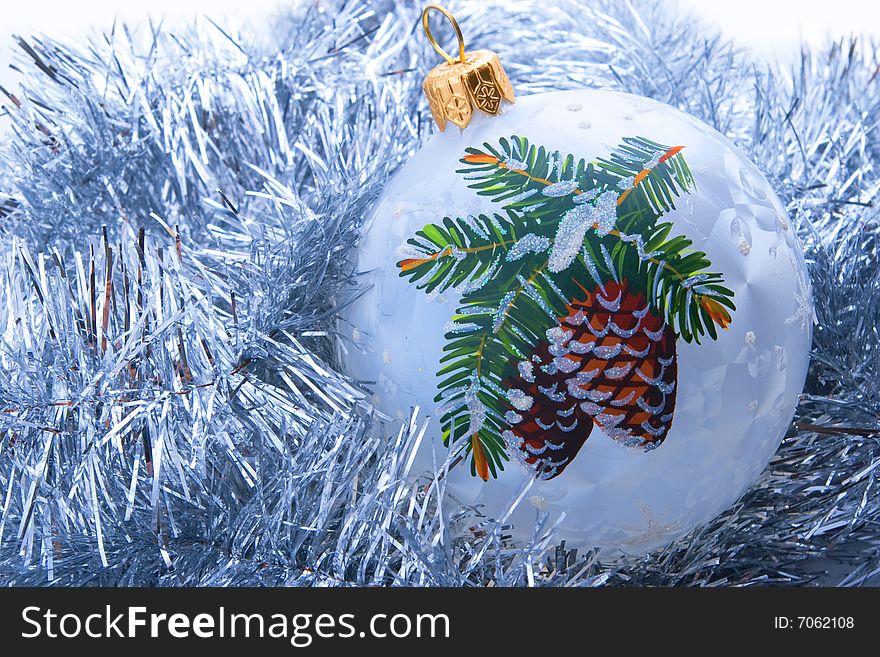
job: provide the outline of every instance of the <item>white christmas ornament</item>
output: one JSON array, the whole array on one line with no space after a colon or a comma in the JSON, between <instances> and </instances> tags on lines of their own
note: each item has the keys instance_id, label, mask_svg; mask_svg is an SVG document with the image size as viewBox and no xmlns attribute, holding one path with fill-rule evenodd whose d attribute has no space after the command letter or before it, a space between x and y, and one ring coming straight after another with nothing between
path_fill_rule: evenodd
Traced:
<instances>
[{"instance_id":1,"label":"white christmas ornament","mask_svg":"<svg viewBox=\"0 0 880 657\"><path fill-rule=\"evenodd\" d=\"M764 469L789 426L807 371L813 313L810 286L800 247L781 203L757 168L722 135L696 119L657 101L609 91L566 91L514 98L499 66L481 50L435 70L425 83L434 116L457 124L434 136L389 184L366 227L358 252L358 269L367 273L370 290L348 309L340 325L358 346L345 357L352 376L373 383L373 403L392 418L389 433L418 405L432 418L413 471L432 470L456 452L446 488L456 504L480 504L488 516L499 518L518 494L523 499L509 519L514 539L530 539L539 513L549 513L559 541L635 554L666 543L719 514L743 494Z\"/></svg>"}]
</instances>

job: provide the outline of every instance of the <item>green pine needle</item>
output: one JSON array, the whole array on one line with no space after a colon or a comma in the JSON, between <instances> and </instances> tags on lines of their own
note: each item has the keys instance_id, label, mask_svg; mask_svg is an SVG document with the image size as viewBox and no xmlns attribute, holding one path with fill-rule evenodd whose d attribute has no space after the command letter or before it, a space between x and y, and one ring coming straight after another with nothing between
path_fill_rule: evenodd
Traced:
<instances>
[{"instance_id":1,"label":"green pine needle","mask_svg":"<svg viewBox=\"0 0 880 657\"><path fill-rule=\"evenodd\" d=\"M505 394L518 362L528 358L586 287L594 285L593 271L603 280L628 280L631 290L644 292L651 308L684 340L717 339L716 323L725 327L734 308L732 291L723 286L723 276L708 269L712 266L704 252L692 250L692 241L683 236L671 236L672 223L657 220L675 207L675 199L694 188L694 180L679 146L671 148L644 138L626 138L608 157L589 162L533 145L526 138L514 136L479 148L467 148L460 170L476 193L497 203L503 212L445 219L422 228L408 242L412 254L398 263L401 274L427 293L454 288L463 294L445 341L436 400L442 407L443 441L448 445L472 436L472 404L482 404L485 418L477 432L493 478L509 458L502 434L508 425L504 414L512 408ZM566 270L553 274L546 267L560 221L574 208L577 195L594 190L619 194L615 228L604 236L588 230L581 253ZM562 193L552 194L557 183L568 183ZM465 452L472 455L470 441Z\"/></svg>"}]
</instances>

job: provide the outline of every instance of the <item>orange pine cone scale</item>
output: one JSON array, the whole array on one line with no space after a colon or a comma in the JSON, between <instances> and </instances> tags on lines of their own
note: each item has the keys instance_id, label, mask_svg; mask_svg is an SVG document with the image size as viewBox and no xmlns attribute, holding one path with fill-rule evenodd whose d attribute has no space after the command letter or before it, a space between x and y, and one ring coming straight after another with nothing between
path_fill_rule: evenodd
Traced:
<instances>
[{"instance_id":1,"label":"orange pine cone scale","mask_svg":"<svg viewBox=\"0 0 880 657\"><path fill-rule=\"evenodd\" d=\"M508 427L504 434L507 441L542 478L549 479L559 475L574 458L596 425L608 436L628 447L656 448L666 438L673 419L677 382L676 336L660 316L650 310L643 292L630 290L626 280L619 283L611 282L586 293L582 300L572 300L568 305L568 313L537 347L529 360L516 363L516 373L508 379L511 406L506 415Z\"/></svg>"}]
</instances>

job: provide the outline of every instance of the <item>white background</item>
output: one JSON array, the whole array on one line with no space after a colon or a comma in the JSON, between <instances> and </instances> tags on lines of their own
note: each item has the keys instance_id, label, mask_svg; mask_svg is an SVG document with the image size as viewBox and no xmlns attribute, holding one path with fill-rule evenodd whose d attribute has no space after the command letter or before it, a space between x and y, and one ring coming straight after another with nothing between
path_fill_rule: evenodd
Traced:
<instances>
[{"instance_id":1,"label":"white background","mask_svg":"<svg viewBox=\"0 0 880 657\"><path fill-rule=\"evenodd\" d=\"M683 10L693 12L743 45L751 47L766 56L791 61L796 57L801 37L814 44L822 44L828 37L835 38L855 33L880 36L880 1L867 0L677 0ZM117 0L0 0L0 82L11 81L8 69L11 34L29 35L35 33L76 37L92 28L108 28L115 17L131 22L141 20L148 15L165 18L168 23L191 19L198 14L205 14L233 28L250 19L258 26L261 17L270 17L272 11L297 0L153 0L136 2Z\"/></svg>"},{"instance_id":2,"label":"white background","mask_svg":"<svg viewBox=\"0 0 880 657\"><path fill-rule=\"evenodd\" d=\"M271 21L275 12L287 6L316 0L134 0L0 0L0 85L12 91L16 90L18 76L10 67L16 47L12 35L30 36L40 34L67 39L83 39L86 35L108 30L115 20L130 23L142 22L148 17L163 21L166 27L188 22L200 15L208 16L222 26L234 31L251 25L256 32ZM668 0L670 4L677 4L683 11L700 17L706 24L765 59L778 61L786 69L797 60L802 41L817 47L852 34L871 38L880 44L880 0ZM7 127L7 120L0 114L0 133Z\"/></svg>"}]
</instances>

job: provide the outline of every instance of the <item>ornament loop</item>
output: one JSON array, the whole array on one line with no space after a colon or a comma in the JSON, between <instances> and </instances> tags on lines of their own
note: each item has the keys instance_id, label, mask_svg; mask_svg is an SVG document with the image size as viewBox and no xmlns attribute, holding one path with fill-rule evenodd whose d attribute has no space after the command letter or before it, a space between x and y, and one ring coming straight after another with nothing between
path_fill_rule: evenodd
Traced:
<instances>
[{"instance_id":1,"label":"ornament loop","mask_svg":"<svg viewBox=\"0 0 880 657\"><path fill-rule=\"evenodd\" d=\"M434 48L446 61L435 66L428 74L423 82L423 88L428 99L432 114L442 132L449 121L461 128L467 127L476 110L492 117L502 112L502 101L514 102L514 91L497 54L487 50L476 50L466 54L464 39L459 25L450 12L441 6L432 4L426 6L422 13L422 20L426 37ZM450 21L458 37L459 57L457 61L442 49L430 31L429 14L432 9L439 12Z\"/></svg>"},{"instance_id":2,"label":"ornament loop","mask_svg":"<svg viewBox=\"0 0 880 657\"><path fill-rule=\"evenodd\" d=\"M445 16L453 26L457 36L459 47L459 63L463 64L466 62L465 49L465 44L462 32L454 16L446 9L441 6L432 4L426 6L422 13L422 22L425 34L429 42L432 46L451 66L457 62L439 45L430 30L429 23L429 13L432 9L439 12Z\"/></svg>"}]
</instances>

